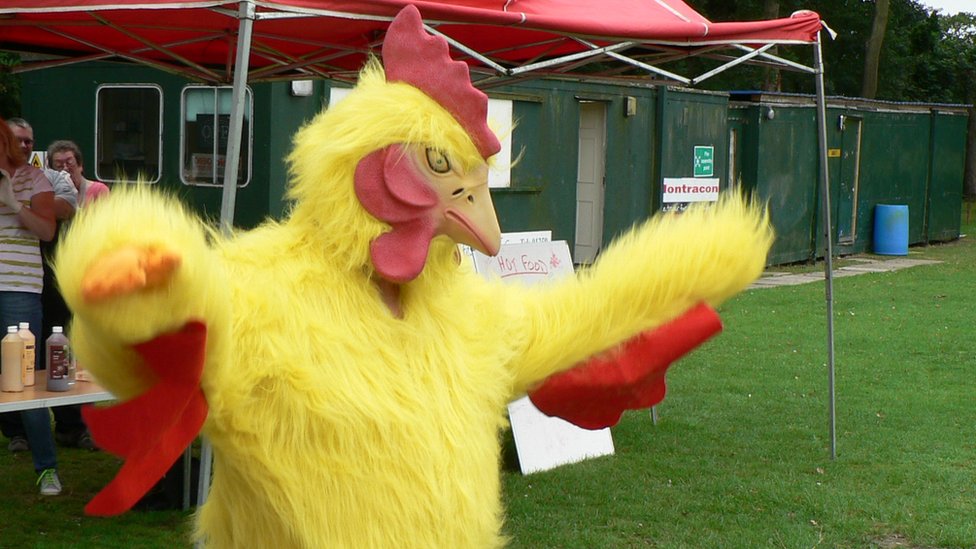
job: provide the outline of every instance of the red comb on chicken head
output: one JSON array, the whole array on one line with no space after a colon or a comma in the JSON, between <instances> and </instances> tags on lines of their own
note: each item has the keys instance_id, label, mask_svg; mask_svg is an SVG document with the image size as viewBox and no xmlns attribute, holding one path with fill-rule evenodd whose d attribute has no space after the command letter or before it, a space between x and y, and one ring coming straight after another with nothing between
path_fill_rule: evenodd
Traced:
<instances>
[{"instance_id":1,"label":"red comb on chicken head","mask_svg":"<svg viewBox=\"0 0 976 549\"><path fill-rule=\"evenodd\" d=\"M417 277L426 263L430 242L436 235L444 235L489 255L497 254L500 244L500 231L487 185L487 163L466 170L451 160L447 152L420 145L394 144L366 155L357 166L354 178L356 194L360 202L371 215L391 225L391 230L375 239L370 246L370 256L377 273L386 280L396 283L405 283ZM446 40L425 32L419 10L411 5L404 8L392 22L385 38L382 53L388 82L401 82L419 89L447 110L468 133L480 154L486 159L500 151L500 143L487 124L487 96L472 86L467 64L451 59Z\"/></svg>"}]
</instances>

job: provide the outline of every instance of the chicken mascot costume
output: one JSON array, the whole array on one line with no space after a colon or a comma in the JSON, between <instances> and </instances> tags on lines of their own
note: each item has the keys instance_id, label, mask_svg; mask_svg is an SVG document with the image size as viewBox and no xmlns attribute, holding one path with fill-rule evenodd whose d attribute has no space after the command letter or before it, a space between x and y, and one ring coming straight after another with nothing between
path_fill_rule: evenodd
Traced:
<instances>
[{"instance_id":1,"label":"chicken mascot costume","mask_svg":"<svg viewBox=\"0 0 976 549\"><path fill-rule=\"evenodd\" d=\"M616 240L592 267L547 285L528 287L481 279L457 251L459 242L491 255L499 251L500 233L487 185L487 162L499 149L499 141L486 122L487 96L472 86L466 64L450 59L446 41L425 32L418 10L410 5L389 25L380 60L369 60L348 98L318 115L298 132L289 158L291 211L286 219L228 236L211 229L172 198L136 184L81 212L63 239L55 268L63 293L75 314L72 335L77 356L120 402L85 410L96 443L126 460L116 477L85 508L90 515L114 515L131 508L201 431L214 446L212 490L196 517L196 537L212 547L351 548L488 548L504 546L500 497L500 441L508 401L538 389L540 406L591 428L613 423L624 409L646 407L663 397L663 371L683 334L715 331L712 307L744 288L761 273L772 236L764 209L738 197L649 220Z\"/></svg>"}]
</instances>

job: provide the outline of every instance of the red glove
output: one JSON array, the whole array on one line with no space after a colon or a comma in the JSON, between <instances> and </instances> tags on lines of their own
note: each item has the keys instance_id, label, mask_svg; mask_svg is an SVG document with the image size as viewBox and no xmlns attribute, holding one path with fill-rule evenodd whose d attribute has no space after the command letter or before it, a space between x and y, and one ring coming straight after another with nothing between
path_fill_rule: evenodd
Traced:
<instances>
[{"instance_id":1,"label":"red glove","mask_svg":"<svg viewBox=\"0 0 976 549\"><path fill-rule=\"evenodd\" d=\"M663 400L666 390L664 376L670 364L723 329L716 311L701 303L674 320L653 330L641 333L609 352L590 359L571 369L549 377L539 388L529 394L530 399L537 408L547 415L561 418L583 428L594 430L616 425L624 410L649 408Z\"/></svg>"},{"instance_id":2,"label":"red glove","mask_svg":"<svg viewBox=\"0 0 976 549\"><path fill-rule=\"evenodd\" d=\"M109 407L84 406L83 415L96 444L103 449L124 458L125 463L112 481L85 506L86 515L113 516L125 512L138 502L169 469L200 431L207 415L208 407L200 385L206 345L206 325L192 320L177 332L161 335L149 341L136 345L135 349L158 379L150 389L134 399Z\"/></svg>"}]
</instances>

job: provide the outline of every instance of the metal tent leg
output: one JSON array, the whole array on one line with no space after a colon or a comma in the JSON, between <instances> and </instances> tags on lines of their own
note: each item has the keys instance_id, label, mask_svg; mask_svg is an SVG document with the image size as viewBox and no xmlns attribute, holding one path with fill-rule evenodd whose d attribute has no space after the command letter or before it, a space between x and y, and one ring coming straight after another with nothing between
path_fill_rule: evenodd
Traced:
<instances>
[{"instance_id":1,"label":"metal tent leg","mask_svg":"<svg viewBox=\"0 0 976 549\"><path fill-rule=\"evenodd\" d=\"M836 459L836 423L835 400L835 381L833 305L832 248L832 236L828 165L826 122L826 112L821 37L819 33L814 48L814 62L816 91L819 158L819 168L824 236L825 294L827 313L828 389L829 401L829 429L831 460Z\"/></svg>"},{"instance_id":2,"label":"metal tent leg","mask_svg":"<svg viewBox=\"0 0 976 549\"><path fill-rule=\"evenodd\" d=\"M253 26L256 15L256 7L253 0L242 0L239 4L239 28L234 69L233 92L223 185L220 220L221 228L224 234L229 234L233 226L238 172L245 103L245 94L249 71L249 63ZM212 458L212 448L206 437L201 437L200 469L197 506L201 506L206 502L210 486ZM201 548L205 545L201 539L195 546Z\"/></svg>"},{"instance_id":3,"label":"metal tent leg","mask_svg":"<svg viewBox=\"0 0 976 549\"><path fill-rule=\"evenodd\" d=\"M212 446L206 438L201 436L201 444L200 467L198 485L197 504L198 510L206 502L209 492L211 478L213 457ZM206 545L205 540L200 539L195 544L195 549L203 549ZM187 488L187 495L189 491Z\"/></svg>"},{"instance_id":4,"label":"metal tent leg","mask_svg":"<svg viewBox=\"0 0 976 549\"><path fill-rule=\"evenodd\" d=\"M201 437L201 449L199 478L197 504L199 508L206 502L209 492L211 478L213 454L212 447L208 440L204 437Z\"/></svg>"},{"instance_id":5,"label":"metal tent leg","mask_svg":"<svg viewBox=\"0 0 976 549\"><path fill-rule=\"evenodd\" d=\"M191 506L191 494L192 456L193 443L191 442L185 450L183 455L184 459L183 468L183 492L182 509L185 511L189 510Z\"/></svg>"},{"instance_id":6,"label":"metal tent leg","mask_svg":"<svg viewBox=\"0 0 976 549\"><path fill-rule=\"evenodd\" d=\"M242 0L239 5L239 27L234 72L233 93L228 134L220 219L222 231L229 233L233 225L240 154L245 102L245 94L249 70L249 62L253 24L256 14L256 7L252 0Z\"/></svg>"}]
</instances>

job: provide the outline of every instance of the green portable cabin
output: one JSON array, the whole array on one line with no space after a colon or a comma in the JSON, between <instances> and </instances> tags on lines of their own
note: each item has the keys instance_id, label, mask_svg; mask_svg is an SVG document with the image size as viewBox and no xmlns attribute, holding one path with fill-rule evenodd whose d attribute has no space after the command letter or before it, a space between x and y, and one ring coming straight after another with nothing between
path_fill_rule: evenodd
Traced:
<instances>
[{"instance_id":1,"label":"green portable cabin","mask_svg":"<svg viewBox=\"0 0 976 549\"><path fill-rule=\"evenodd\" d=\"M511 141L509 166L501 166L508 176L492 190L502 227L504 231L551 230L554 238L571 242L577 262L590 262L613 237L662 208L662 179L694 176L694 150L708 148L711 152L707 179L724 180L726 95L658 87L644 81L583 81L568 79L531 80L487 91L491 99L509 109L497 129ZM229 116L229 88L204 86L148 68L106 63L85 63L24 74L24 116L33 124L39 149L55 139L73 139L86 154L86 175L115 186L137 178L176 192L207 217L216 220L220 209L223 155ZM269 215L279 217L287 206L283 195L287 177L285 161L294 132L331 100L339 100L344 85L320 80L255 84L249 88L235 221L238 226L251 227ZM58 81L72 82L71 87L50 85Z\"/></svg>"},{"instance_id":2,"label":"green portable cabin","mask_svg":"<svg viewBox=\"0 0 976 549\"><path fill-rule=\"evenodd\" d=\"M726 93L707 92L662 86L658 103L659 123L657 127L655 144L657 155L654 201L655 210L670 211L679 211L691 202L701 201L708 202L717 199L718 191L731 188L727 176L729 159L728 106L728 97Z\"/></svg>"},{"instance_id":3,"label":"green portable cabin","mask_svg":"<svg viewBox=\"0 0 976 549\"><path fill-rule=\"evenodd\" d=\"M679 209L690 201L714 199L715 191L738 187L767 201L777 233L769 264L810 260L822 252L822 240L814 97L753 92L726 94L654 85L646 80L547 78L488 89L493 106L501 106L503 115L493 122L510 143L509 159L500 162L503 175L492 190L503 231L551 230L554 238L571 242L575 262L588 263L617 235L659 210ZM144 180L177 193L209 219L216 219L220 211L223 151L229 119L229 88L204 86L150 68L106 63L86 63L24 73L23 115L34 125L38 151L55 139L73 139L85 153L86 175L116 185L142 175ZM873 209L879 202L909 205L912 244L958 237L966 121L965 108L948 105L911 105L833 98L828 107L828 136L833 236L838 254L871 251ZM249 86L235 223L250 228L268 216L280 217L285 211L286 158L295 131L331 101L345 84L321 80L265 83Z\"/></svg>"},{"instance_id":4,"label":"green portable cabin","mask_svg":"<svg viewBox=\"0 0 976 549\"><path fill-rule=\"evenodd\" d=\"M511 170L511 187L494 190L495 202L504 231L552 229L554 238L572 242L576 263L589 263L611 239L660 210L683 206L684 202L666 202L666 182L684 179L699 186L727 187L727 95L651 85L645 81L583 81L551 78L488 91L491 97L511 99L516 127L513 137L513 155L517 160ZM691 199L703 199L701 192Z\"/></svg>"},{"instance_id":5,"label":"green portable cabin","mask_svg":"<svg viewBox=\"0 0 976 549\"><path fill-rule=\"evenodd\" d=\"M139 179L180 195L186 202L210 219L219 219L224 151L230 111L230 88L196 84L178 76L145 67L107 63L85 63L24 73L22 111L35 130L35 151L42 151L55 139L75 140L83 152L86 176L114 186ZM314 83L311 94L295 93L290 82L260 83L249 87L235 221L238 226L252 227L269 215L280 215L285 207L284 184L287 178L283 159L291 147L291 137L301 124L322 108L322 82Z\"/></svg>"},{"instance_id":6,"label":"green portable cabin","mask_svg":"<svg viewBox=\"0 0 976 549\"><path fill-rule=\"evenodd\" d=\"M494 190L493 194L503 231L552 230L554 239L566 240L572 244L574 261L590 262L612 238L651 213L654 199L656 102L658 95L656 87L638 83L629 84L548 79L521 83L516 86L488 90L491 97L512 100L515 126L512 143L514 162L511 171L511 187Z\"/></svg>"},{"instance_id":7,"label":"green portable cabin","mask_svg":"<svg viewBox=\"0 0 976 549\"><path fill-rule=\"evenodd\" d=\"M963 170L966 142L966 108L958 105L900 103L848 98L827 98L828 166L833 246L838 255L873 251L875 207L880 204L906 205L909 211L908 230L911 245L950 240L959 237ZM823 240L822 201L818 178L815 102L811 96L758 92L734 92L730 106L730 128L741 135L732 178L741 180L744 189L754 190L770 203L770 213L778 235L769 259L771 264L808 260L822 256Z\"/></svg>"},{"instance_id":8,"label":"green portable cabin","mask_svg":"<svg viewBox=\"0 0 976 549\"><path fill-rule=\"evenodd\" d=\"M729 116L731 180L736 182L744 192L753 193L761 200L767 201L776 237L768 259L770 265L809 260L815 254L813 237L818 217L818 149L816 129L816 112L813 103L785 108L765 102L749 103L735 101L730 105Z\"/></svg>"}]
</instances>

